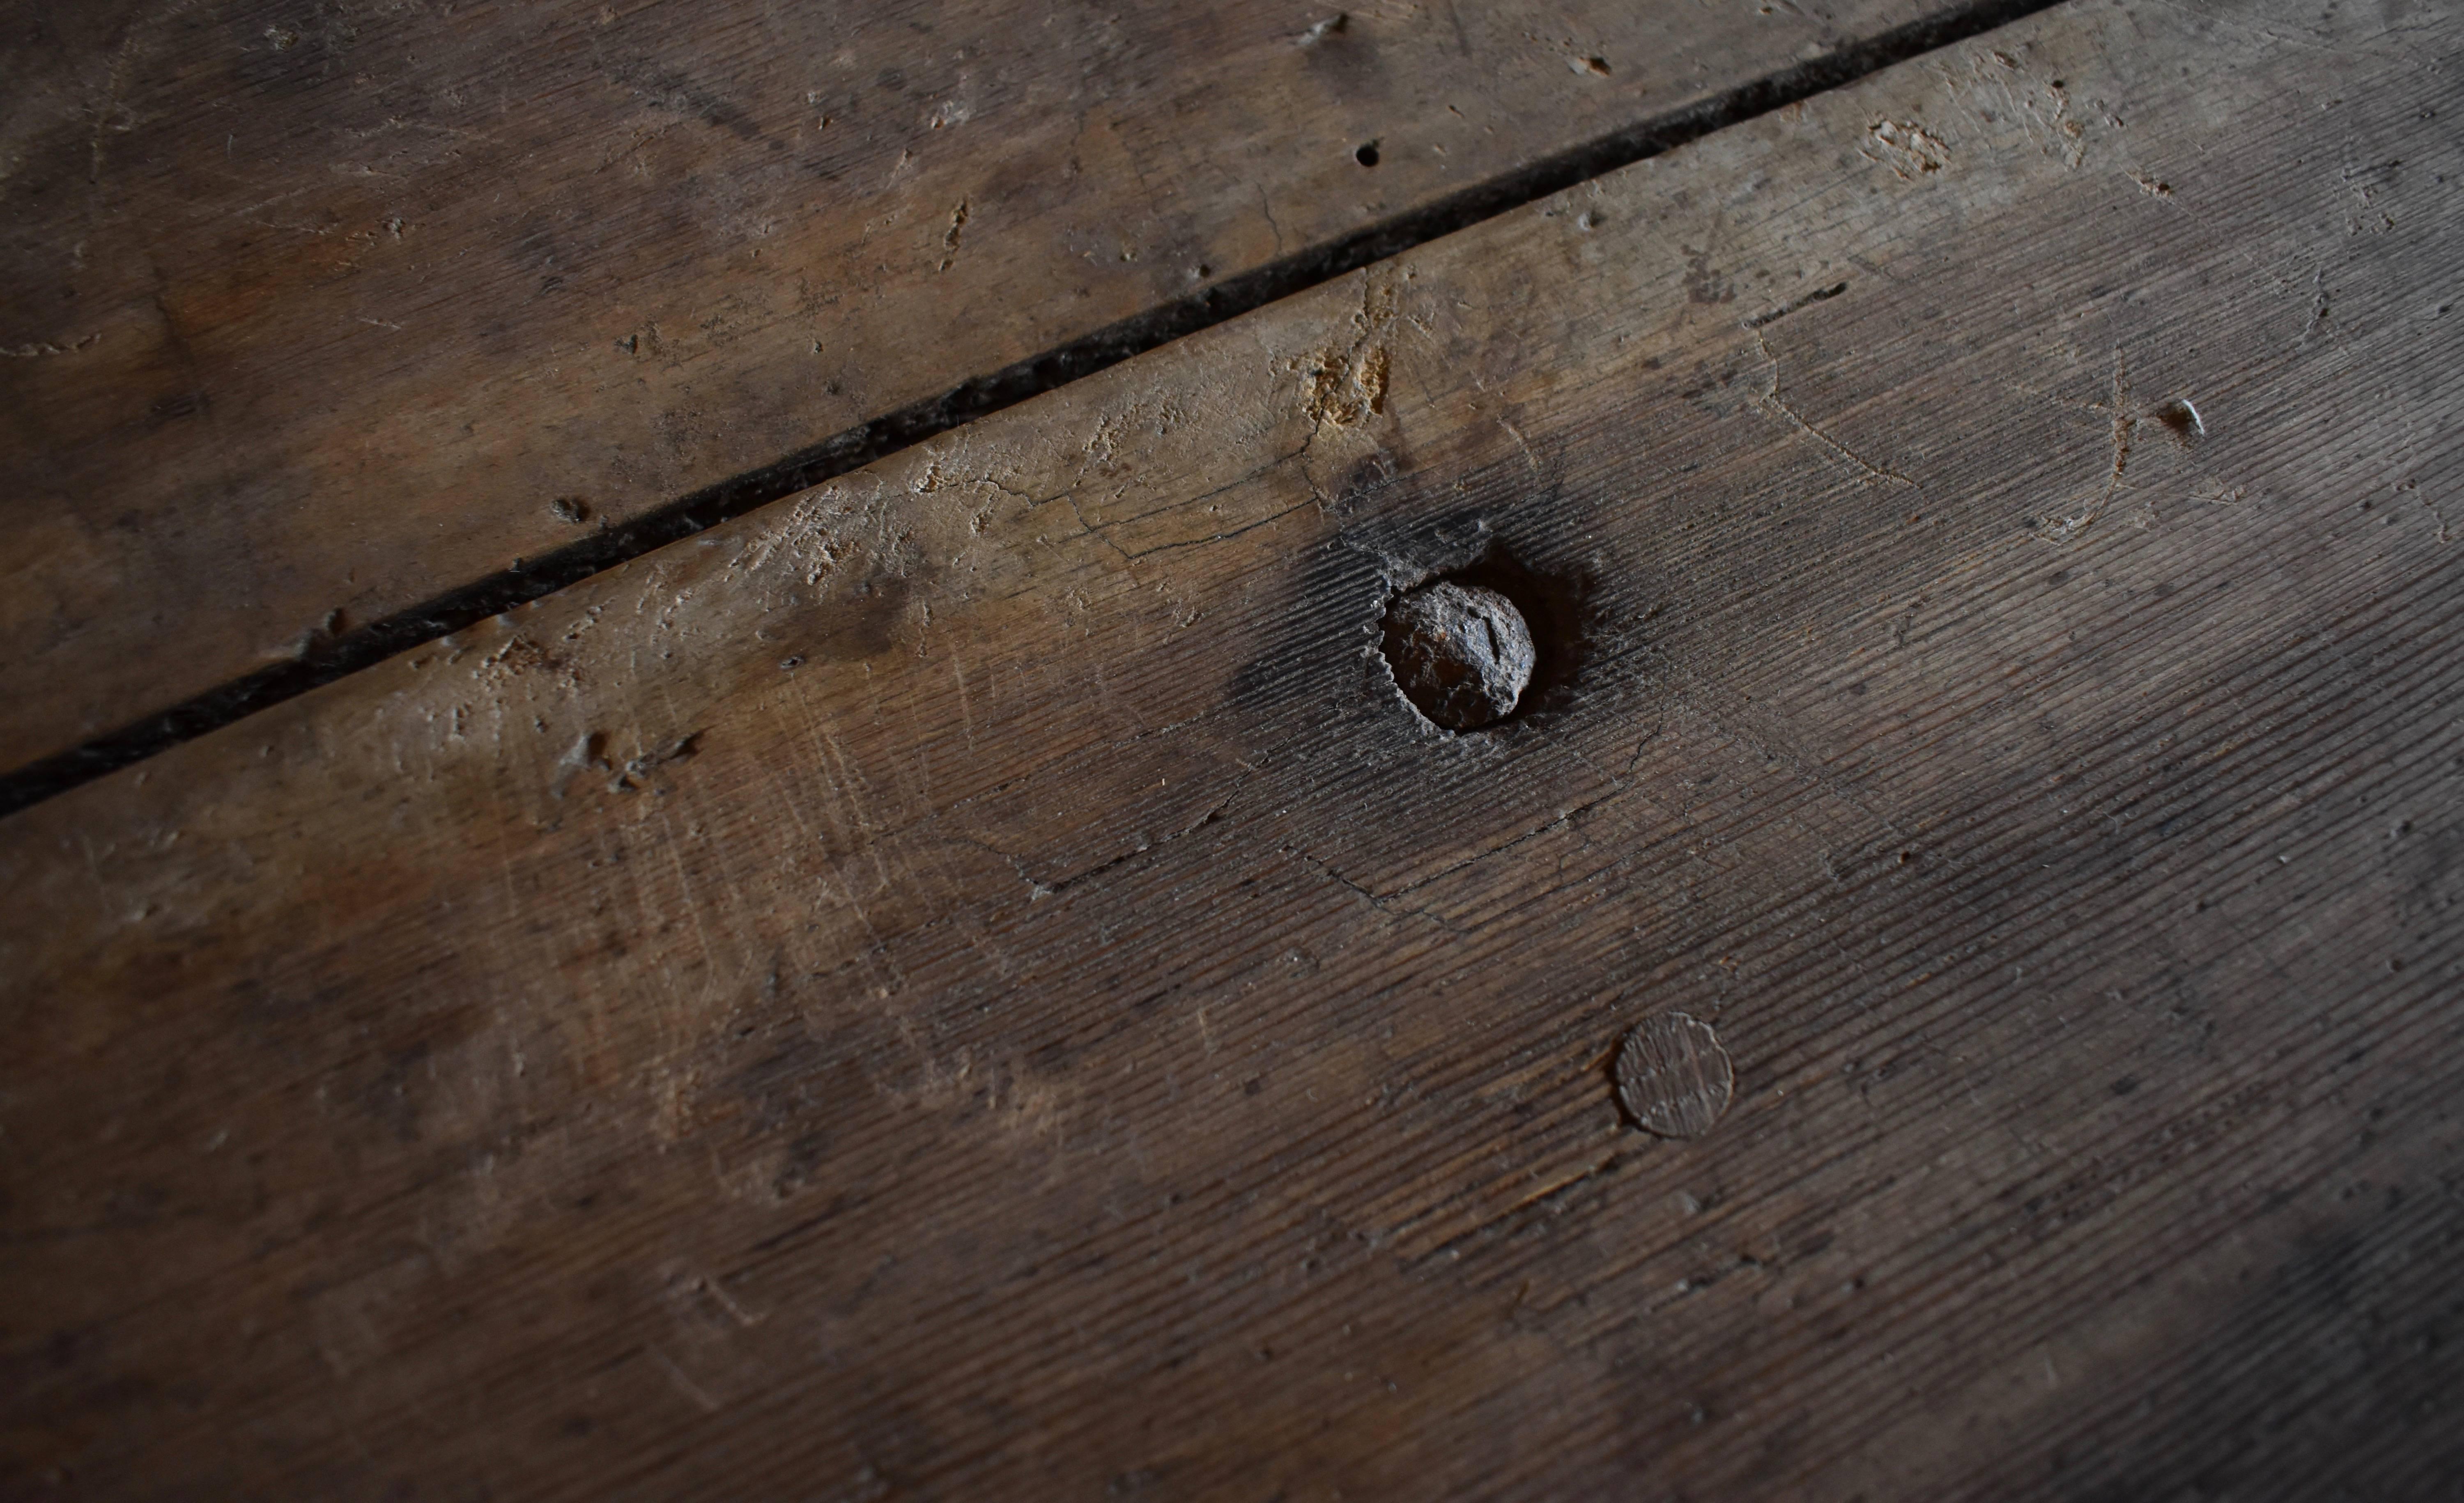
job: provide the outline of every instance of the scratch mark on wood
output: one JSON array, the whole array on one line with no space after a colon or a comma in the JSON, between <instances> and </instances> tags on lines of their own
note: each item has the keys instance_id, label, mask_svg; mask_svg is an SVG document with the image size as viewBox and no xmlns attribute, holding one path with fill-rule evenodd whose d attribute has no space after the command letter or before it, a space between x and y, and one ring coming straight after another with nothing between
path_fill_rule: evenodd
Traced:
<instances>
[{"instance_id":1,"label":"scratch mark on wood","mask_svg":"<svg viewBox=\"0 0 2464 1503\"><path fill-rule=\"evenodd\" d=\"M1803 417L1779 397L1780 380L1778 359L1760 328L1749 325L1759 350L1771 366L1771 381L1770 390L1755 400L1761 404L1779 413L1803 431L1855 465L1865 476L1869 483L1889 483L1912 489L1922 489L1913 479L1894 469L1875 465Z\"/></svg>"},{"instance_id":2,"label":"scratch mark on wood","mask_svg":"<svg viewBox=\"0 0 2464 1503\"><path fill-rule=\"evenodd\" d=\"M103 336L98 332L64 346L47 341L31 342L12 346L0 346L0 357L14 359L35 359L69 355L82 351L99 342Z\"/></svg>"},{"instance_id":3,"label":"scratch mark on wood","mask_svg":"<svg viewBox=\"0 0 2464 1503\"><path fill-rule=\"evenodd\" d=\"M706 1412L716 1413L722 1406L719 1402L689 1378L679 1366L657 1344L649 1344L645 1348L665 1371L677 1390L690 1399Z\"/></svg>"}]
</instances>

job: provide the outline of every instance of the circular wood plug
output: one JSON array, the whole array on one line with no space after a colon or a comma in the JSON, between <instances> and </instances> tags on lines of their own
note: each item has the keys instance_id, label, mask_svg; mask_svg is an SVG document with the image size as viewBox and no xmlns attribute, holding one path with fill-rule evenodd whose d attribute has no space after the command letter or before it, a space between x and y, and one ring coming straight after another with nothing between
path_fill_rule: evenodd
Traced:
<instances>
[{"instance_id":1,"label":"circular wood plug","mask_svg":"<svg viewBox=\"0 0 2464 1503\"><path fill-rule=\"evenodd\" d=\"M1695 1138L1706 1133L1727 1111L1734 1090L1731 1061L1710 1026L1685 1013L1671 1012L1645 1020L1627 1035L1616 1058L1615 1075L1619 1100L1639 1126L1662 1138Z\"/></svg>"}]
</instances>

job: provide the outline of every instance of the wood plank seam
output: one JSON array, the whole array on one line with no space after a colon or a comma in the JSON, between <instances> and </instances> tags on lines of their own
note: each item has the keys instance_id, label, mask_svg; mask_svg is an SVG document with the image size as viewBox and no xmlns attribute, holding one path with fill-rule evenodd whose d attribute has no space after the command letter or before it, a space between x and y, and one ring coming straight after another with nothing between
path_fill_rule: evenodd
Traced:
<instances>
[{"instance_id":1,"label":"wood plank seam","mask_svg":"<svg viewBox=\"0 0 2464 1503\"><path fill-rule=\"evenodd\" d=\"M0 775L0 818L674 542L1166 344L1573 186L2051 8L2055 0L1974 0L1737 86L1705 101L1660 114L1356 232L1309 248L847 429L765 467L693 491L648 513L372 622L304 643L298 656L242 676L93 739ZM1766 313L1753 327L1785 316L1802 303ZM1805 303L1837 294L1837 287L1808 294Z\"/></svg>"}]
</instances>

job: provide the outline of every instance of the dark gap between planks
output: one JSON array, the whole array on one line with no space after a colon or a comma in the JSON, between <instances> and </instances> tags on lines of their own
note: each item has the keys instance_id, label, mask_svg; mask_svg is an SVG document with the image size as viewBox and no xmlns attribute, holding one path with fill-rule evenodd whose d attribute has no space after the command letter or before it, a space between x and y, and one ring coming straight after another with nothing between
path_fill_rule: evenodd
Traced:
<instances>
[{"instance_id":1,"label":"dark gap between planks","mask_svg":"<svg viewBox=\"0 0 2464 1503\"><path fill-rule=\"evenodd\" d=\"M2053 8L2059 0L1978 0L1753 80L1697 104L1655 117L1349 235L1295 253L844 431L761 468L732 477L564 547L309 647L300 656L228 682L157 713L0 777L2 817L706 529L1199 331L1566 189L1923 54Z\"/></svg>"}]
</instances>

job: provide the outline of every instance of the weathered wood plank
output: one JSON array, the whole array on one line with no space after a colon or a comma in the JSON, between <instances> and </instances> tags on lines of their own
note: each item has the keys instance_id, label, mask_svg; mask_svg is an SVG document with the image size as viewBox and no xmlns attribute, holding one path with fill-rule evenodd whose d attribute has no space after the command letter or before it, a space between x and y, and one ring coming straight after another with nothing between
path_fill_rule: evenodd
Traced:
<instances>
[{"instance_id":1,"label":"weathered wood plank","mask_svg":"<svg viewBox=\"0 0 2464 1503\"><path fill-rule=\"evenodd\" d=\"M60 798L2 825L7 1476L95 1492L642 1493L1686 1496L2420 1496L2458 1470L2457 1203L2464 585L2450 531L2463 457L2453 11L2428 4L2325 16L2277 4L2075 6L1738 129L1121 367ZM1499 731L1440 736L1400 703L1375 654L1390 588L1497 544L1512 552L1544 650L1538 699ZM1619 1123L1609 1056L1635 1022L1672 1010L1710 1023L1734 1064L1734 1104L1699 1141L1661 1142Z\"/></svg>"},{"instance_id":2,"label":"weathered wood plank","mask_svg":"<svg viewBox=\"0 0 2464 1503\"><path fill-rule=\"evenodd\" d=\"M1317 10L1282 3L1146 6L646 4L433 5L118 2L12 8L0 176L0 478L10 555L0 604L0 770L16 768L849 429L1253 269L1925 14L1928 0L1840 0L1818 6L1558 3Z\"/></svg>"}]
</instances>

